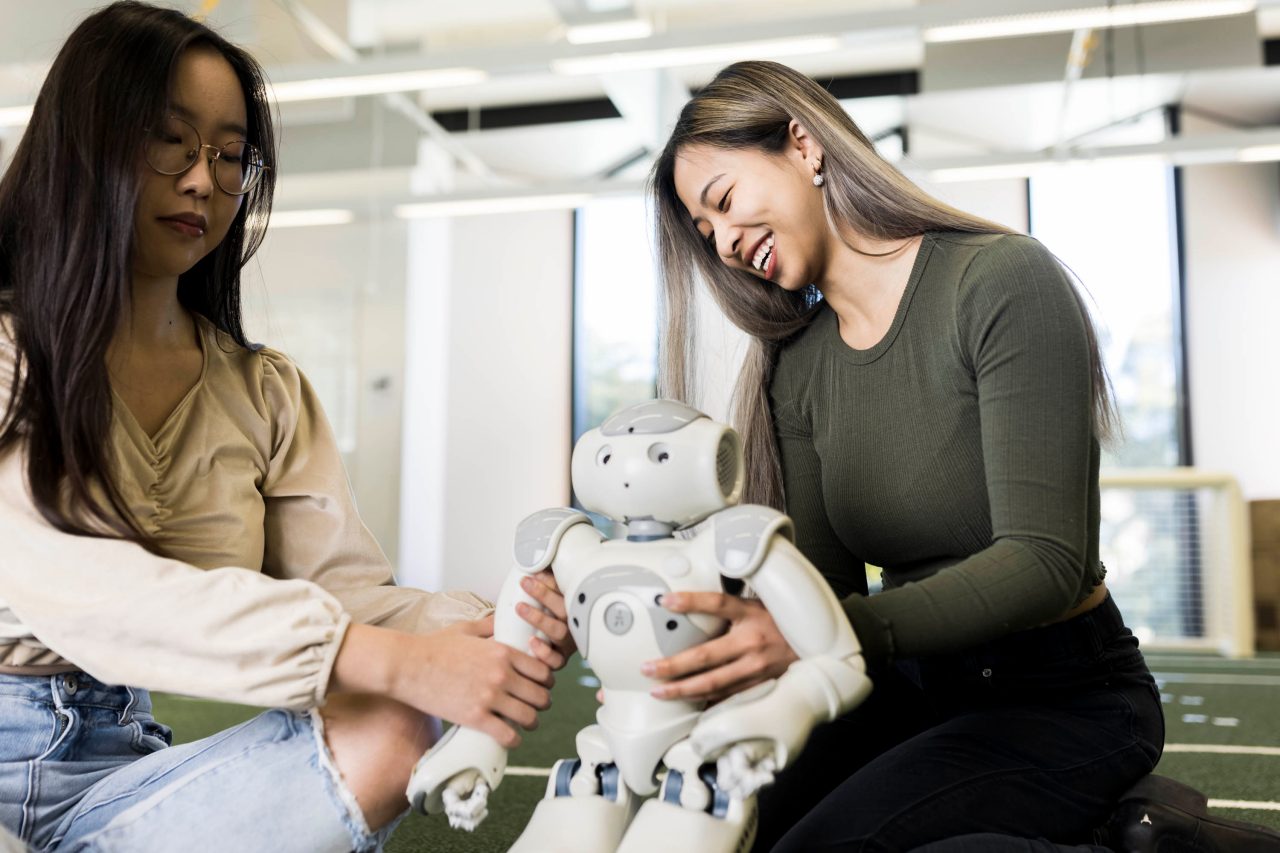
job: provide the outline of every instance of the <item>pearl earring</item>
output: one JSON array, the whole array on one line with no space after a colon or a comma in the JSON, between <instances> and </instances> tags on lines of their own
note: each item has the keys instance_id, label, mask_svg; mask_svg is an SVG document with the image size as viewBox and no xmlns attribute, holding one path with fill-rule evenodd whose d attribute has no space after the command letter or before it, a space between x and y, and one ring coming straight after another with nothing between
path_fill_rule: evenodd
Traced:
<instances>
[{"instance_id":1,"label":"pearl earring","mask_svg":"<svg viewBox=\"0 0 1280 853\"><path fill-rule=\"evenodd\" d=\"M816 172L813 178L812 182L815 187L822 187L825 182L825 178L820 172Z\"/></svg>"}]
</instances>

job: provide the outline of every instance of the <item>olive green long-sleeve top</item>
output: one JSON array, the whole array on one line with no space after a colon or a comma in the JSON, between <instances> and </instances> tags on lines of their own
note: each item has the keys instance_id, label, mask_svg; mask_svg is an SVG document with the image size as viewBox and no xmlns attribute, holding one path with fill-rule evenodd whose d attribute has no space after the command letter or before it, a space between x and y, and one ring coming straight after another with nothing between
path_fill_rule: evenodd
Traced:
<instances>
[{"instance_id":1,"label":"olive green long-sleeve top","mask_svg":"<svg viewBox=\"0 0 1280 853\"><path fill-rule=\"evenodd\" d=\"M1052 620L1085 598L1103 577L1098 555L1099 503L1099 447L1092 428L1091 375L1085 319L1062 265L1035 240L1023 235L925 234L892 326L871 349L853 349L840 338L837 315L827 306L780 353L769 392L782 462L787 511L795 520L798 545L828 578L872 663L955 651ZM885 591L866 597L864 562L883 567Z\"/></svg>"}]
</instances>

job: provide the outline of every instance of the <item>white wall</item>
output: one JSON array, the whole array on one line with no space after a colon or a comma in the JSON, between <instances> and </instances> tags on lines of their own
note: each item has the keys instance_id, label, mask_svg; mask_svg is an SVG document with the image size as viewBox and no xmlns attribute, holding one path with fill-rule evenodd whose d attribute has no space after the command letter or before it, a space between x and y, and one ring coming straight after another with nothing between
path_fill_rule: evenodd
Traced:
<instances>
[{"instance_id":1,"label":"white wall","mask_svg":"<svg viewBox=\"0 0 1280 853\"><path fill-rule=\"evenodd\" d=\"M942 183L920 182L922 187L939 199L963 211L1024 232L1028 230L1027 181L1021 178L1009 179Z\"/></svg>"},{"instance_id":2,"label":"white wall","mask_svg":"<svg viewBox=\"0 0 1280 853\"><path fill-rule=\"evenodd\" d=\"M1239 478L1247 498L1280 498L1280 314L1280 168L1272 163L1188 167L1184 172L1184 231L1186 243L1188 368L1194 461L1198 467L1227 471Z\"/></svg>"},{"instance_id":3,"label":"white wall","mask_svg":"<svg viewBox=\"0 0 1280 853\"><path fill-rule=\"evenodd\" d=\"M273 231L245 280L248 335L293 356L315 386L338 437L361 515L397 568L400 583L434 589L465 588L493 597L509 569L511 541L517 522L532 510L568 503L572 297L572 213L554 212L409 222L394 220Z\"/></svg>"},{"instance_id":4,"label":"white wall","mask_svg":"<svg viewBox=\"0 0 1280 853\"><path fill-rule=\"evenodd\" d=\"M569 495L572 293L572 213L561 211L460 218L436 226L427 255L412 262L406 320L409 337L407 383L411 398L406 407L401 522L400 582L434 589L465 588L493 598L511 567L511 545L517 523L531 511L567 503Z\"/></svg>"}]
</instances>

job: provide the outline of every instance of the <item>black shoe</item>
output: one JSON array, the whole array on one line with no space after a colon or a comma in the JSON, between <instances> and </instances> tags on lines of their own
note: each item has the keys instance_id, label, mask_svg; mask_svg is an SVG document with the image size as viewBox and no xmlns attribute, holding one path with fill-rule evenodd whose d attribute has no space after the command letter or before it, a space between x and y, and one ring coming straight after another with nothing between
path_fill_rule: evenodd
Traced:
<instances>
[{"instance_id":1,"label":"black shoe","mask_svg":"<svg viewBox=\"0 0 1280 853\"><path fill-rule=\"evenodd\" d=\"M1152 775L1143 779L1121 797L1120 803L1106 824L1095 833L1095 841L1110 847L1118 853L1280 853L1280 833L1261 826L1208 815L1206 796L1186 785L1164 777Z\"/></svg>"}]
</instances>

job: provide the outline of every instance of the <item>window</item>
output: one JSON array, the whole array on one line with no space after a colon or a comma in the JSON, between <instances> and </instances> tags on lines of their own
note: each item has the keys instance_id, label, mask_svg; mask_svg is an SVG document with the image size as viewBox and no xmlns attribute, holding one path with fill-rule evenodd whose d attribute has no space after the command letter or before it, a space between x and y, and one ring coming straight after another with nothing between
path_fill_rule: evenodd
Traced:
<instances>
[{"instance_id":1,"label":"window","mask_svg":"<svg viewBox=\"0 0 1280 853\"><path fill-rule=\"evenodd\" d=\"M651 249L652 232L642 195L595 199L577 210L575 228L574 413L574 439L595 426L621 407L656 396L657 339L657 277Z\"/></svg>"},{"instance_id":2,"label":"window","mask_svg":"<svg viewBox=\"0 0 1280 853\"><path fill-rule=\"evenodd\" d=\"M1169 467L1190 462L1190 448L1179 421L1185 406L1179 372L1182 356L1179 276L1173 170L1158 159L1073 164L1032 177L1029 189L1030 231L1079 276L1094 315L1103 354L1114 388L1123 434L1112 447L1104 449L1103 468ZM1102 490L1101 558L1108 567L1108 583L1139 638L1194 638L1204 634L1203 566L1200 509L1193 491L1107 488ZM1158 114L1132 131L1163 134Z\"/></svg>"}]
</instances>

